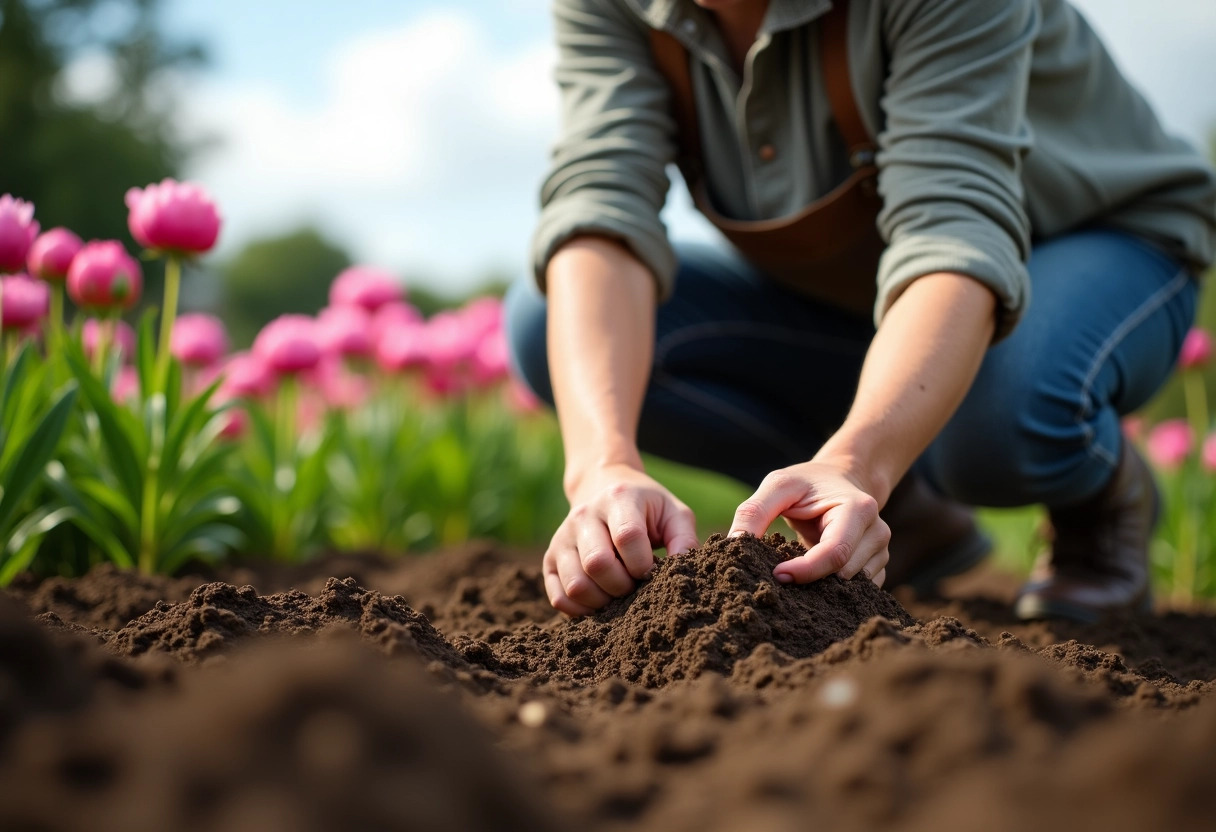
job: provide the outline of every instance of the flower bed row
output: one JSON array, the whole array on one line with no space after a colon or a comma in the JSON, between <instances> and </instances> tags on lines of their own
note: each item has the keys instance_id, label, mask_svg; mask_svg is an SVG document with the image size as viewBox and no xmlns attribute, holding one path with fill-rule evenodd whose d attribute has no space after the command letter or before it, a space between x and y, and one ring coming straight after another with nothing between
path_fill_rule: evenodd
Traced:
<instances>
[{"instance_id":1,"label":"flower bed row","mask_svg":"<svg viewBox=\"0 0 1216 832\"><path fill-rule=\"evenodd\" d=\"M159 320L152 311L134 329L119 317L140 300L142 269L120 241L83 242L65 228L39 234L31 205L6 196L0 202L0 279L4 356L0 443L0 541L0 583L32 565L49 572L75 571L101 559L151 572L175 570L193 559L214 560L238 554L291 560L325 549L404 551L486 535L517 543L542 540L563 516L560 440L527 391L509 377L499 301L487 297L425 319L407 302L404 287L389 274L363 266L349 269L334 279L329 306L314 317L287 314L266 325L249 351L230 354L222 321L209 315L176 315L182 269L214 246L221 226L217 209L202 187L167 181L127 195L131 234L148 256L166 259L165 305ZM65 295L78 311L65 322Z\"/></svg>"}]
</instances>

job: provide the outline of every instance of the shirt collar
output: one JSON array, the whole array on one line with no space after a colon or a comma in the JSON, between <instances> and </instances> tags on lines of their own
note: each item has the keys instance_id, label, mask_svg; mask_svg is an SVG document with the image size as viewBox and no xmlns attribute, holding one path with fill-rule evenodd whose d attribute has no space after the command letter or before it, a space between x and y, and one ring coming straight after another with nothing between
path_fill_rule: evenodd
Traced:
<instances>
[{"instance_id":1,"label":"shirt collar","mask_svg":"<svg viewBox=\"0 0 1216 832\"><path fill-rule=\"evenodd\" d=\"M831 0L771 0L760 32L771 34L800 26L824 14L832 5ZM690 0L626 0L637 12L647 24L656 29L671 31L684 19L701 19L706 12Z\"/></svg>"}]
</instances>

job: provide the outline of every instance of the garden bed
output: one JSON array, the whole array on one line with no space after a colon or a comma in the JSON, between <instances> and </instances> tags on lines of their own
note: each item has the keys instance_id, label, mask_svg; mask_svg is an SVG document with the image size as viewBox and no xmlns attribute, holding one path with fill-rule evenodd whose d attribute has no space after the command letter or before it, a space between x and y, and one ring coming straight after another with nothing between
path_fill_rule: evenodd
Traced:
<instances>
[{"instance_id":1,"label":"garden bed","mask_svg":"<svg viewBox=\"0 0 1216 832\"><path fill-rule=\"evenodd\" d=\"M336 557L294 567L259 564L194 578L145 577L102 566L80 580L16 581L0 608L0 828L8 830L634 829L638 830L951 829L1213 829L1216 811L1210 792L1216 765L1216 615L1202 610L1165 612L1093 626L1019 622L1008 612L1014 581L989 571L958 581L939 599L894 598L860 579L784 588L771 580L771 568L784 554L779 542L712 540L702 550L662 564L638 592L591 619L569 622L551 613L541 586L538 557L474 544L418 560Z\"/></svg>"}]
</instances>

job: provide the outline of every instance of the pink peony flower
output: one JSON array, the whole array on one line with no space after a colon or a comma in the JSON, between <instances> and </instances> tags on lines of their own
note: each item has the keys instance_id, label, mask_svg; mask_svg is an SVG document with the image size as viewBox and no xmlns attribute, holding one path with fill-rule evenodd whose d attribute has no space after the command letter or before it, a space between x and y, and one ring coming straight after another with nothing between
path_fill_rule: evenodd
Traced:
<instances>
[{"instance_id":1,"label":"pink peony flower","mask_svg":"<svg viewBox=\"0 0 1216 832\"><path fill-rule=\"evenodd\" d=\"M243 436L248 429L249 417L245 409L238 405L227 409L221 417L224 421L220 430L220 437L227 440L236 440ZM213 408L219 408L243 397L222 386L212 396L210 403Z\"/></svg>"},{"instance_id":2,"label":"pink peony flower","mask_svg":"<svg viewBox=\"0 0 1216 832\"><path fill-rule=\"evenodd\" d=\"M1197 368L1206 365L1212 356L1213 348L1212 336L1205 330L1199 327L1195 327L1190 330L1185 338L1179 355L1178 362L1179 367L1183 369Z\"/></svg>"},{"instance_id":3,"label":"pink peony flower","mask_svg":"<svg viewBox=\"0 0 1216 832\"><path fill-rule=\"evenodd\" d=\"M134 357L136 349L136 335L132 327L124 321L118 320L113 322L112 341L110 349L118 349L124 361L129 361ZM102 322L94 318L89 318L84 323L82 331L82 345L88 359L92 361L101 336Z\"/></svg>"},{"instance_id":4,"label":"pink peony flower","mask_svg":"<svg viewBox=\"0 0 1216 832\"><path fill-rule=\"evenodd\" d=\"M0 322L4 328L28 329L37 327L48 313L50 296L47 284L23 274L15 274L0 278Z\"/></svg>"},{"instance_id":5,"label":"pink peony flower","mask_svg":"<svg viewBox=\"0 0 1216 832\"><path fill-rule=\"evenodd\" d=\"M500 299L493 297L482 297L471 301L462 308L458 313L464 322L470 333L475 335L479 338L487 335L502 328L502 303Z\"/></svg>"},{"instance_id":6,"label":"pink peony flower","mask_svg":"<svg viewBox=\"0 0 1216 832\"><path fill-rule=\"evenodd\" d=\"M223 381L217 395L223 394L219 404L235 398L257 398L269 395L273 391L275 384L275 376L262 357L251 352L239 352L229 358L222 372Z\"/></svg>"},{"instance_id":7,"label":"pink peony flower","mask_svg":"<svg viewBox=\"0 0 1216 832\"><path fill-rule=\"evenodd\" d=\"M330 305L335 306L359 306L369 312L375 312L386 304L403 301L405 294L404 286L389 272L366 266L353 266L340 273L335 279L330 288Z\"/></svg>"},{"instance_id":8,"label":"pink peony flower","mask_svg":"<svg viewBox=\"0 0 1216 832\"><path fill-rule=\"evenodd\" d=\"M78 306L88 310L106 311L131 308L138 300L142 291L142 273L139 265L118 241L91 241L85 245L73 260L67 278L67 290L69 295Z\"/></svg>"},{"instance_id":9,"label":"pink peony flower","mask_svg":"<svg viewBox=\"0 0 1216 832\"><path fill-rule=\"evenodd\" d=\"M261 358L272 371L282 374L292 374L308 370L316 366L322 356L318 340L316 322L308 316L288 314L280 316L266 325L254 340L253 353Z\"/></svg>"},{"instance_id":10,"label":"pink peony flower","mask_svg":"<svg viewBox=\"0 0 1216 832\"><path fill-rule=\"evenodd\" d=\"M360 306L332 306L324 309L318 314L317 321L318 336L322 350L327 354L342 357L365 357L371 355L374 350L372 316Z\"/></svg>"},{"instance_id":11,"label":"pink peony flower","mask_svg":"<svg viewBox=\"0 0 1216 832\"><path fill-rule=\"evenodd\" d=\"M192 183L180 183L168 178L158 184L152 184L143 189L133 188L127 192L125 201L129 210L128 225L135 240L146 248L186 255L196 255L208 251L215 245L220 229L221 221L215 202L202 186Z\"/></svg>"},{"instance_id":12,"label":"pink peony flower","mask_svg":"<svg viewBox=\"0 0 1216 832\"><path fill-rule=\"evenodd\" d=\"M480 342L482 333L481 328L484 322L469 318L457 312L440 312L426 322L426 364L432 369L445 374L452 373L464 368L471 362Z\"/></svg>"},{"instance_id":13,"label":"pink peony flower","mask_svg":"<svg viewBox=\"0 0 1216 832\"><path fill-rule=\"evenodd\" d=\"M321 360L313 370L309 372L308 379L316 389L327 408L334 410L352 410L365 402L371 389L366 379L347 370L338 354L331 353L323 355Z\"/></svg>"},{"instance_id":14,"label":"pink peony flower","mask_svg":"<svg viewBox=\"0 0 1216 832\"><path fill-rule=\"evenodd\" d=\"M35 240L28 254L28 264L30 272L35 276L49 282L60 283L66 279L71 263L83 246L81 239L67 228L54 228L44 233Z\"/></svg>"},{"instance_id":15,"label":"pink peony flower","mask_svg":"<svg viewBox=\"0 0 1216 832\"><path fill-rule=\"evenodd\" d=\"M180 316L175 322L171 336L170 352L184 365L197 368L209 367L220 361L228 350L228 338L223 322L215 316L195 313Z\"/></svg>"},{"instance_id":16,"label":"pink peony flower","mask_svg":"<svg viewBox=\"0 0 1216 832\"><path fill-rule=\"evenodd\" d=\"M416 324L411 326L404 326L385 329L377 340L375 346L375 358L380 367L387 371L399 371L422 365L426 358L426 344L427 332L425 326Z\"/></svg>"},{"instance_id":17,"label":"pink peony flower","mask_svg":"<svg viewBox=\"0 0 1216 832\"><path fill-rule=\"evenodd\" d=\"M111 393L115 401L121 403L125 403L138 399L140 389L138 372L131 366L127 365L120 368L113 381Z\"/></svg>"},{"instance_id":18,"label":"pink peony flower","mask_svg":"<svg viewBox=\"0 0 1216 832\"><path fill-rule=\"evenodd\" d=\"M509 370L509 349L505 333L500 327L482 338L473 355L471 368L472 380L477 386L486 387L494 384L507 377Z\"/></svg>"},{"instance_id":19,"label":"pink peony flower","mask_svg":"<svg viewBox=\"0 0 1216 832\"><path fill-rule=\"evenodd\" d=\"M1207 436L1203 444L1201 452L1201 460L1205 470L1211 473L1216 473L1216 431Z\"/></svg>"},{"instance_id":20,"label":"pink peony flower","mask_svg":"<svg viewBox=\"0 0 1216 832\"><path fill-rule=\"evenodd\" d=\"M1147 454L1153 463L1164 470L1174 470L1181 466L1191 451L1195 440L1193 430L1184 419L1172 419L1158 423L1149 433L1146 445Z\"/></svg>"},{"instance_id":21,"label":"pink peony flower","mask_svg":"<svg viewBox=\"0 0 1216 832\"><path fill-rule=\"evenodd\" d=\"M34 220L34 204L15 198L8 194L2 194L0 198L0 274L15 273L25 269L28 253L39 232L39 223Z\"/></svg>"}]
</instances>

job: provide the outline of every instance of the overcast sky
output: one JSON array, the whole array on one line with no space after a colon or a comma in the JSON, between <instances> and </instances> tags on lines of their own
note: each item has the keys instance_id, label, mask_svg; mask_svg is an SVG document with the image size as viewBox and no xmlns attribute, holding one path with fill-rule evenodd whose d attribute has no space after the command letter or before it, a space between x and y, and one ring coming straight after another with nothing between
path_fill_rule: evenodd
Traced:
<instances>
[{"instance_id":1,"label":"overcast sky","mask_svg":"<svg viewBox=\"0 0 1216 832\"><path fill-rule=\"evenodd\" d=\"M488 270L522 271L536 206L536 191L557 124L547 0L350 0L342 4L328 0L170 0L168 21L172 30L201 37L211 47L212 65L191 90L182 113L186 130L219 137L221 143L189 172L212 188L227 216L222 245L229 252L249 238L313 221L350 247L357 258L405 272L431 274L438 290L460 291ZM1127 73L1144 90L1170 128L1200 143L1216 123L1216 0L1078 0L1077 4L1104 37ZM668 213L675 234L704 234L683 203Z\"/></svg>"}]
</instances>

